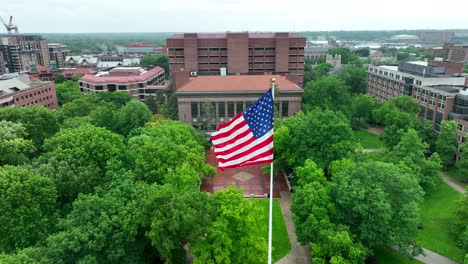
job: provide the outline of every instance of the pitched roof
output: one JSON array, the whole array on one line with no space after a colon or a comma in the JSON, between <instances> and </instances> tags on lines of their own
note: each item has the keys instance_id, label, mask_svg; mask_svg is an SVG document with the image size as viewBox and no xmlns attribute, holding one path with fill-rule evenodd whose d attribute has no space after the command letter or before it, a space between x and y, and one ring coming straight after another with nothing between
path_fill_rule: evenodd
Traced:
<instances>
[{"instance_id":1,"label":"pitched roof","mask_svg":"<svg viewBox=\"0 0 468 264\"><path fill-rule=\"evenodd\" d=\"M281 91L302 93L303 91L298 85L288 80L285 76L277 75L232 75L230 76L200 76L192 78L180 88L178 89L176 93L199 93L222 92L228 93L231 92L258 92L267 91L270 87L271 79L276 78L276 87Z\"/></svg>"},{"instance_id":2,"label":"pitched roof","mask_svg":"<svg viewBox=\"0 0 468 264\"><path fill-rule=\"evenodd\" d=\"M145 81L151 77L162 72L164 72L164 69L160 67L157 67L145 72L138 76L102 76L90 75L86 74L79 80L92 83L119 83L140 82Z\"/></svg>"}]
</instances>

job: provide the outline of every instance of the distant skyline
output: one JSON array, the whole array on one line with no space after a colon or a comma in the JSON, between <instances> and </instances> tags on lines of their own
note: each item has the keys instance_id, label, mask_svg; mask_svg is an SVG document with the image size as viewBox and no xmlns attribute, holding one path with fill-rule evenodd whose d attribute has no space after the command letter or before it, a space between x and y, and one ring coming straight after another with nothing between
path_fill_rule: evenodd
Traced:
<instances>
[{"instance_id":1,"label":"distant skyline","mask_svg":"<svg viewBox=\"0 0 468 264\"><path fill-rule=\"evenodd\" d=\"M77 0L73 1L61 0L23 0L4 2L0 7L0 16L8 22L9 15L14 15L14 24L18 24L20 33L75 33L118 32L213 32L236 31L317 31L348 30L448 29L468 29L468 20L466 16L468 1L453 0L437 1L433 0L419 1L398 0L388 1L363 0L359 1L339 0L316 1L304 0L277 1L271 0L157 0L125 0ZM0 32L5 33L5 29L2 24Z\"/></svg>"}]
</instances>

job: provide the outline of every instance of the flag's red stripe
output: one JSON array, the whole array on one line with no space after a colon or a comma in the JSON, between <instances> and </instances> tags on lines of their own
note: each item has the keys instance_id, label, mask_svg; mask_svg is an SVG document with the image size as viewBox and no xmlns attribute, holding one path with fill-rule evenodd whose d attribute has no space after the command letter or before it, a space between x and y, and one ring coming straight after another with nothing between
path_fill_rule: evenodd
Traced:
<instances>
[{"instance_id":1,"label":"flag's red stripe","mask_svg":"<svg viewBox=\"0 0 468 264\"><path fill-rule=\"evenodd\" d=\"M226 131L226 132L211 136L213 141L216 140L230 136L232 133L238 130L247 125L246 121L245 120L241 122L233 127L229 130Z\"/></svg>"},{"instance_id":2,"label":"flag's red stripe","mask_svg":"<svg viewBox=\"0 0 468 264\"><path fill-rule=\"evenodd\" d=\"M247 163L239 165L235 165L224 167L219 167L219 169L223 171L230 168L240 167L247 166L256 165L265 164L269 164L274 161L272 160L274 159L269 159L271 160L267 160L255 162Z\"/></svg>"},{"instance_id":3,"label":"flag's red stripe","mask_svg":"<svg viewBox=\"0 0 468 264\"><path fill-rule=\"evenodd\" d=\"M218 161L221 162L228 162L230 161L239 159L264 147L268 145L273 142L273 135L264 140L264 141L250 148L243 152L237 154L229 158L218 158Z\"/></svg>"},{"instance_id":4,"label":"flag's red stripe","mask_svg":"<svg viewBox=\"0 0 468 264\"><path fill-rule=\"evenodd\" d=\"M250 144L255 141L255 137L253 135L249 140L245 141L245 142L233 147L223 151L216 151L216 148L215 150L215 154L216 156L221 155L226 155L238 150Z\"/></svg>"},{"instance_id":5,"label":"flag's red stripe","mask_svg":"<svg viewBox=\"0 0 468 264\"><path fill-rule=\"evenodd\" d=\"M222 170L229 168L231 168L243 166L247 166L254 165L255 163L255 160L266 157L270 155L273 155L273 149L269 149L269 150L259 154L260 155L255 156L250 159L249 160L234 164L230 165L224 166L221 164L218 165L218 168ZM266 162L260 161L259 162L255 164L262 164L268 163L270 162ZM248 161L252 161L251 163Z\"/></svg>"},{"instance_id":6,"label":"flag's red stripe","mask_svg":"<svg viewBox=\"0 0 468 264\"><path fill-rule=\"evenodd\" d=\"M226 127L228 126L243 114L241 113L238 114L230 121L223 123L219 125L217 131L221 130L221 129Z\"/></svg>"},{"instance_id":7,"label":"flag's red stripe","mask_svg":"<svg viewBox=\"0 0 468 264\"><path fill-rule=\"evenodd\" d=\"M222 143L214 144L215 148L222 148L233 143L242 138L248 136L251 132L250 128L245 131L239 134L231 139L227 141Z\"/></svg>"}]
</instances>

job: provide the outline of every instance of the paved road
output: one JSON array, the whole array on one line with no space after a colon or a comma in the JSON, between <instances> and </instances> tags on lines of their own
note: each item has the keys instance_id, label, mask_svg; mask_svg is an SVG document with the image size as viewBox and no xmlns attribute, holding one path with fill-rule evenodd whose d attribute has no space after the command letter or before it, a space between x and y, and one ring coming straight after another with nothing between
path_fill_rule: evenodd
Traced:
<instances>
[{"instance_id":1,"label":"paved road","mask_svg":"<svg viewBox=\"0 0 468 264\"><path fill-rule=\"evenodd\" d=\"M427 249L423 248L423 254L420 255L415 257L415 258L423 263L428 264L459 264L459 263L439 254L436 253ZM394 247L395 251L396 250L398 249Z\"/></svg>"},{"instance_id":2,"label":"paved road","mask_svg":"<svg viewBox=\"0 0 468 264\"><path fill-rule=\"evenodd\" d=\"M282 198L278 199L284 219L290 242L291 246L291 250L288 255L287 255L275 263L280 264L307 264L311 263L310 257L309 246L301 246L297 240L296 237L295 229L290 208L291 204L291 192L280 192Z\"/></svg>"},{"instance_id":3,"label":"paved road","mask_svg":"<svg viewBox=\"0 0 468 264\"><path fill-rule=\"evenodd\" d=\"M466 191L463 186L455 182L450 178L443 173L442 172L443 180L443 181L458 192L462 194L464 194Z\"/></svg>"}]
</instances>

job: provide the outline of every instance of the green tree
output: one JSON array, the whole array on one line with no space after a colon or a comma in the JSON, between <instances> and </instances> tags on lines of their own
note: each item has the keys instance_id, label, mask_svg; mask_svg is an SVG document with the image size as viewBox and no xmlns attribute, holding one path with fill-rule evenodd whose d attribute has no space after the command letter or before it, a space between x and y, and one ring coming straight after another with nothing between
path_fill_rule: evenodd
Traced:
<instances>
[{"instance_id":1,"label":"green tree","mask_svg":"<svg viewBox=\"0 0 468 264\"><path fill-rule=\"evenodd\" d=\"M373 110L377 107L377 103L375 97L364 94L360 94L354 98L353 105L353 117L358 119L359 120L362 118L367 121L371 121L372 119L372 114Z\"/></svg>"},{"instance_id":2,"label":"green tree","mask_svg":"<svg viewBox=\"0 0 468 264\"><path fill-rule=\"evenodd\" d=\"M398 52L397 55L397 61L404 61L408 59L409 59L409 53L407 52Z\"/></svg>"},{"instance_id":3,"label":"green tree","mask_svg":"<svg viewBox=\"0 0 468 264\"><path fill-rule=\"evenodd\" d=\"M191 245L191 251L197 256L193 263L262 263L266 262L267 244L264 238L266 230L261 217L261 209L252 200L244 199L240 191L233 188L219 191L210 197L212 201L213 215L213 220L209 226L205 229L203 236L196 240Z\"/></svg>"},{"instance_id":4,"label":"green tree","mask_svg":"<svg viewBox=\"0 0 468 264\"><path fill-rule=\"evenodd\" d=\"M12 165L17 165L25 163L29 161L28 154L34 150L34 146L31 140L25 139L26 135L26 130L21 124L17 124L12 122L2 120L0 123L0 167L7 164Z\"/></svg>"},{"instance_id":5,"label":"green tree","mask_svg":"<svg viewBox=\"0 0 468 264\"><path fill-rule=\"evenodd\" d=\"M454 164L455 151L456 152L458 148L458 144L457 123L452 120L450 121L442 121L439 134L436 141L436 151L440 156L444 167L452 167Z\"/></svg>"},{"instance_id":6,"label":"green tree","mask_svg":"<svg viewBox=\"0 0 468 264\"><path fill-rule=\"evenodd\" d=\"M167 75L168 73L169 75L169 58L167 55L163 54L158 54L160 55L147 55L143 56L140 60L140 65L143 66L158 66L164 69Z\"/></svg>"},{"instance_id":7,"label":"green tree","mask_svg":"<svg viewBox=\"0 0 468 264\"><path fill-rule=\"evenodd\" d=\"M412 129L408 129L408 131L402 135L401 140L389 153L384 160L395 164L402 163L409 167L417 178L420 185L427 193L435 189L441 180L441 176L440 171L441 167L439 155L436 153L432 154L430 158L426 159L425 154L427 151L428 145L420 139L416 131Z\"/></svg>"},{"instance_id":8,"label":"green tree","mask_svg":"<svg viewBox=\"0 0 468 264\"><path fill-rule=\"evenodd\" d=\"M351 233L367 250L371 250L377 246L397 246L404 252L418 253L419 248L414 246L413 239L416 235L420 222L419 205L422 201L423 192L416 179L407 168L381 162L366 161L350 164L334 171L330 185L330 195L336 207L336 220L338 224L349 226Z\"/></svg>"},{"instance_id":9,"label":"green tree","mask_svg":"<svg viewBox=\"0 0 468 264\"><path fill-rule=\"evenodd\" d=\"M145 123L151 120L152 114L148 107L144 103L134 100L127 103L121 108L117 114L117 131L122 135L126 136L134 129L139 127L143 127Z\"/></svg>"},{"instance_id":10,"label":"green tree","mask_svg":"<svg viewBox=\"0 0 468 264\"><path fill-rule=\"evenodd\" d=\"M197 118L197 122L201 127L202 130L214 130L215 128L215 116L216 116L214 103L207 101L201 103L200 110L201 108L201 113L199 117Z\"/></svg>"},{"instance_id":11,"label":"green tree","mask_svg":"<svg viewBox=\"0 0 468 264\"><path fill-rule=\"evenodd\" d=\"M342 71L339 75L340 78L343 79L348 86L351 87L351 92L354 94L364 94L366 91L366 89L367 69L362 67L356 67L351 66L347 67L344 67Z\"/></svg>"},{"instance_id":12,"label":"green tree","mask_svg":"<svg viewBox=\"0 0 468 264\"><path fill-rule=\"evenodd\" d=\"M8 166L0 167L0 210L2 213L0 215L0 252L9 253L25 247L32 246L46 238L50 233L54 231L57 218L55 203L57 197L55 187L52 181L46 177L42 177L25 168Z\"/></svg>"},{"instance_id":13,"label":"green tree","mask_svg":"<svg viewBox=\"0 0 468 264\"><path fill-rule=\"evenodd\" d=\"M116 131L116 126L117 120L115 107L111 104L109 105L103 105L96 107L89 115L91 125L92 124L95 126L99 127L103 127L111 131Z\"/></svg>"},{"instance_id":14,"label":"green tree","mask_svg":"<svg viewBox=\"0 0 468 264\"><path fill-rule=\"evenodd\" d=\"M80 74L74 74L71 79L73 79L71 80L75 82L80 81L78 80L82 77L81 76Z\"/></svg>"},{"instance_id":15,"label":"green tree","mask_svg":"<svg viewBox=\"0 0 468 264\"><path fill-rule=\"evenodd\" d=\"M336 48L332 48L328 49L328 54L335 55L341 55L341 60L342 64L348 64L349 62L349 60L352 54L348 48L343 48L340 47Z\"/></svg>"},{"instance_id":16,"label":"green tree","mask_svg":"<svg viewBox=\"0 0 468 264\"><path fill-rule=\"evenodd\" d=\"M64 104L72 101L81 97L82 95L79 88L78 83L79 82L69 81L68 80L63 82L55 84L56 87L57 99L60 106Z\"/></svg>"},{"instance_id":17,"label":"green tree","mask_svg":"<svg viewBox=\"0 0 468 264\"><path fill-rule=\"evenodd\" d=\"M466 143L461 146L461 156L456 166L458 170L460 173L458 174L462 175L462 181L467 182L468 182L468 143L467 145Z\"/></svg>"},{"instance_id":18,"label":"green tree","mask_svg":"<svg viewBox=\"0 0 468 264\"><path fill-rule=\"evenodd\" d=\"M64 75L60 74L58 74L55 78L55 84L64 83L62 82L66 81L66 79Z\"/></svg>"},{"instance_id":19,"label":"green tree","mask_svg":"<svg viewBox=\"0 0 468 264\"><path fill-rule=\"evenodd\" d=\"M387 147L387 148L391 149L399 143L404 133L409 129L413 129L417 127L418 121L414 115L396 110L392 110L389 114L386 115L384 123L386 125L381 137L382 140Z\"/></svg>"},{"instance_id":20,"label":"green tree","mask_svg":"<svg viewBox=\"0 0 468 264\"><path fill-rule=\"evenodd\" d=\"M353 241L352 236L347 229L348 228L340 227L335 230L331 229L325 230L321 232L321 241L317 243L311 243L311 249L312 261L313 263L324 264L328 263L333 264L361 264L365 263L366 254L362 245Z\"/></svg>"},{"instance_id":21,"label":"green tree","mask_svg":"<svg viewBox=\"0 0 468 264\"><path fill-rule=\"evenodd\" d=\"M46 161L51 158L54 158L58 161L74 159L75 166L96 166L104 172L108 161L115 159L120 161L125 153L125 146L122 137L103 128L95 127L91 125L85 125L77 128L67 129L63 129L54 136L46 140L44 144L44 155L39 159Z\"/></svg>"},{"instance_id":22,"label":"green tree","mask_svg":"<svg viewBox=\"0 0 468 264\"><path fill-rule=\"evenodd\" d=\"M45 138L47 138L55 134L59 129L59 124L57 118L52 111L42 106L38 105L29 106L18 108L0 108L0 120L4 120L22 124L26 130L27 135L27 139L31 139L37 149L40 149Z\"/></svg>"},{"instance_id":23,"label":"green tree","mask_svg":"<svg viewBox=\"0 0 468 264\"><path fill-rule=\"evenodd\" d=\"M112 103L116 109L120 109L121 107L125 105L133 99L132 95L130 93L123 91L115 91L117 92L103 93L98 93L97 96L98 100L109 103Z\"/></svg>"},{"instance_id":24,"label":"green tree","mask_svg":"<svg viewBox=\"0 0 468 264\"><path fill-rule=\"evenodd\" d=\"M388 100L382 103L374 112L374 118L377 123L387 125L386 120L392 120L387 118L388 115L393 115L392 111L397 110L400 112L408 113L412 116L416 116L419 113L420 109L418 102L409 96L400 96L398 97L392 97Z\"/></svg>"},{"instance_id":25,"label":"green tree","mask_svg":"<svg viewBox=\"0 0 468 264\"><path fill-rule=\"evenodd\" d=\"M366 48L361 48L354 51L354 54L358 55L360 57L368 57L370 54L370 48L368 47L364 47Z\"/></svg>"},{"instance_id":26,"label":"green tree","mask_svg":"<svg viewBox=\"0 0 468 264\"><path fill-rule=\"evenodd\" d=\"M419 119L418 126L417 124L416 131L417 129L419 135L423 141L429 145L429 151L427 152L431 153L435 152L435 146L438 135L439 134L434 131L434 125L433 127L432 121L424 119Z\"/></svg>"},{"instance_id":27,"label":"green tree","mask_svg":"<svg viewBox=\"0 0 468 264\"><path fill-rule=\"evenodd\" d=\"M83 117L89 115L92 110L94 109L96 102L94 102L83 97L84 98L79 98L72 101L64 104L60 110L67 118L78 117Z\"/></svg>"},{"instance_id":28,"label":"green tree","mask_svg":"<svg viewBox=\"0 0 468 264\"><path fill-rule=\"evenodd\" d=\"M198 176L197 180L200 181L202 176L206 176L213 173L213 168L205 163L204 150L207 145L206 140L191 127L178 121L163 121L154 127L137 130L129 136L128 146L130 159L133 164L134 171L139 178L150 183L162 183L166 174L185 163L189 165L198 172Z\"/></svg>"},{"instance_id":29,"label":"green tree","mask_svg":"<svg viewBox=\"0 0 468 264\"><path fill-rule=\"evenodd\" d=\"M275 122L275 164L277 168L286 172L292 172L295 167L303 166L306 159L311 159L321 168L326 169L332 161L344 158L354 151L357 146L356 142L353 137L349 122L341 113L336 114L328 110L324 111L315 110L304 113L301 112L292 117Z\"/></svg>"},{"instance_id":30,"label":"green tree","mask_svg":"<svg viewBox=\"0 0 468 264\"><path fill-rule=\"evenodd\" d=\"M349 90L349 86L347 86L345 82L339 78L335 76L327 76L313 82L309 82L304 89L304 94L303 98L304 108L308 110L316 108L333 110L334 111L340 111L344 114L349 117L351 116L351 109L352 99Z\"/></svg>"}]
</instances>

